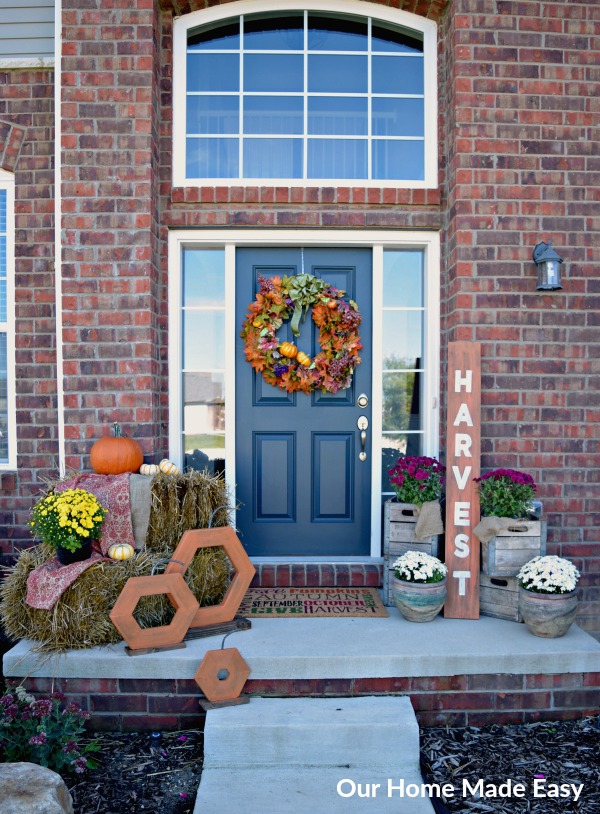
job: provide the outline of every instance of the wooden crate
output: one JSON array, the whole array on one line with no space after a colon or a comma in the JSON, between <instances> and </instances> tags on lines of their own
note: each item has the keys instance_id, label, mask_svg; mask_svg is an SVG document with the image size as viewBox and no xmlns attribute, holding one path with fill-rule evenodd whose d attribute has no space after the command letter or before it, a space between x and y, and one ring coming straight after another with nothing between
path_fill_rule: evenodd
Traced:
<instances>
[{"instance_id":1,"label":"wooden crate","mask_svg":"<svg viewBox=\"0 0 600 814\"><path fill-rule=\"evenodd\" d=\"M389 606L394 606L392 590L393 578L392 564L396 558L410 550L420 551L440 558L442 545L439 537L435 535L428 537L423 540L415 540L415 530L417 519L417 513L414 505L401 503L389 499L384 505L384 541L383 548L384 562L383 585L383 603Z\"/></svg>"},{"instance_id":2,"label":"wooden crate","mask_svg":"<svg viewBox=\"0 0 600 814\"><path fill-rule=\"evenodd\" d=\"M482 543L481 560L482 570L486 575L502 577L507 576L515 576L523 565L535 556L544 555L546 551L546 544L547 524L542 521L524 521L519 520L507 529L501 531L486 543Z\"/></svg>"},{"instance_id":3,"label":"wooden crate","mask_svg":"<svg viewBox=\"0 0 600 814\"><path fill-rule=\"evenodd\" d=\"M480 614L518 622L522 621L518 604L518 584L516 577L498 577L480 573Z\"/></svg>"}]
</instances>

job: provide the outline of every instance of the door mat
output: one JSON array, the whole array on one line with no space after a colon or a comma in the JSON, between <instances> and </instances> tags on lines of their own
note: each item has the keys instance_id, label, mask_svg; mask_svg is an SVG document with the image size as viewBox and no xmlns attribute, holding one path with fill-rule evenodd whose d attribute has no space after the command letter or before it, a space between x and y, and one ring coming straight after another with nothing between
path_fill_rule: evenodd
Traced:
<instances>
[{"instance_id":1,"label":"door mat","mask_svg":"<svg viewBox=\"0 0 600 814\"><path fill-rule=\"evenodd\" d=\"M237 614L249 617L280 618L323 617L388 617L387 611L376 588L307 588L278 587L274 588L252 588L247 591Z\"/></svg>"}]
</instances>

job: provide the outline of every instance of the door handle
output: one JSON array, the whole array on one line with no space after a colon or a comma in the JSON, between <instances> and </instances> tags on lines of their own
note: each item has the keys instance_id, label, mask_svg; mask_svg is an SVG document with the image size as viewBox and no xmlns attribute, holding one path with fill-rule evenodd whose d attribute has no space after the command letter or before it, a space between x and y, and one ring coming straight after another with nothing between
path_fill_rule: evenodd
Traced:
<instances>
[{"instance_id":1,"label":"door handle","mask_svg":"<svg viewBox=\"0 0 600 814\"><path fill-rule=\"evenodd\" d=\"M367 435L366 431L369 425L369 422L366 416L360 416L357 422L357 426L360 431L361 448L361 452L359 454L359 461L364 462L367 458L366 447Z\"/></svg>"}]
</instances>

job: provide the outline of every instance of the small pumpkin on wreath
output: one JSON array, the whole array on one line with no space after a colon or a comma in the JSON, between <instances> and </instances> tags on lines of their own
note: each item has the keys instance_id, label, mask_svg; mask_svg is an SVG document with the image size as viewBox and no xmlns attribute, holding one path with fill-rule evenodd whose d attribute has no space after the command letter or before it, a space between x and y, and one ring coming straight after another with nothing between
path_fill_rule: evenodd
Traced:
<instances>
[{"instance_id":1,"label":"small pumpkin on wreath","mask_svg":"<svg viewBox=\"0 0 600 814\"><path fill-rule=\"evenodd\" d=\"M361 361L359 354L362 347L358 330L362 320L356 302L344 299L344 292L309 274L268 278L258 277L259 289L255 300L250 306L241 334L245 342L245 357L256 372L260 372L267 383L289 392L300 391L307 393L319 389L325 392L335 393L350 386L354 369ZM318 340L321 350L314 358L299 350L294 343L286 341L280 343L276 335L284 322L291 319L291 330L295 337L299 336L299 321L304 319L311 306L313 323L319 328Z\"/></svg>"}]
</instances>

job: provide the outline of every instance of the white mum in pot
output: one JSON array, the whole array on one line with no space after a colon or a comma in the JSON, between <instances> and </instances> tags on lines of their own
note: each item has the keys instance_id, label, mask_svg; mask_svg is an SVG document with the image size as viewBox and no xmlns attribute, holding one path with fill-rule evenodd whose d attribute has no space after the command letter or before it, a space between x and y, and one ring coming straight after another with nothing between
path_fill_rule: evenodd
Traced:
<instances>
[{"instance_id":1,"label":"white mum in pot","mask_svg":"<svg viewBox=\"0 0 600 814\"><path fill-rule=\"evenodd\" d=\"M519 585L525 590L533 593L548 594L562 594L569 593L575 590L580 573L572 562L558 556L549 555L545 556L537 556L526 563L517 574Z\"/></svg>"},{"instance_id":2,"label":"white mum in pot","mask_svg":"<svg viewBox=\"0 0 600 814\"><path fill-rule=\"evenodd\" d=\"M395 577L403 581L419 583L433 583L440 582L447 576L447 568L437 557L423 552L411 550L397 558L392 565Z\"/></svg>"}]
</instances>

